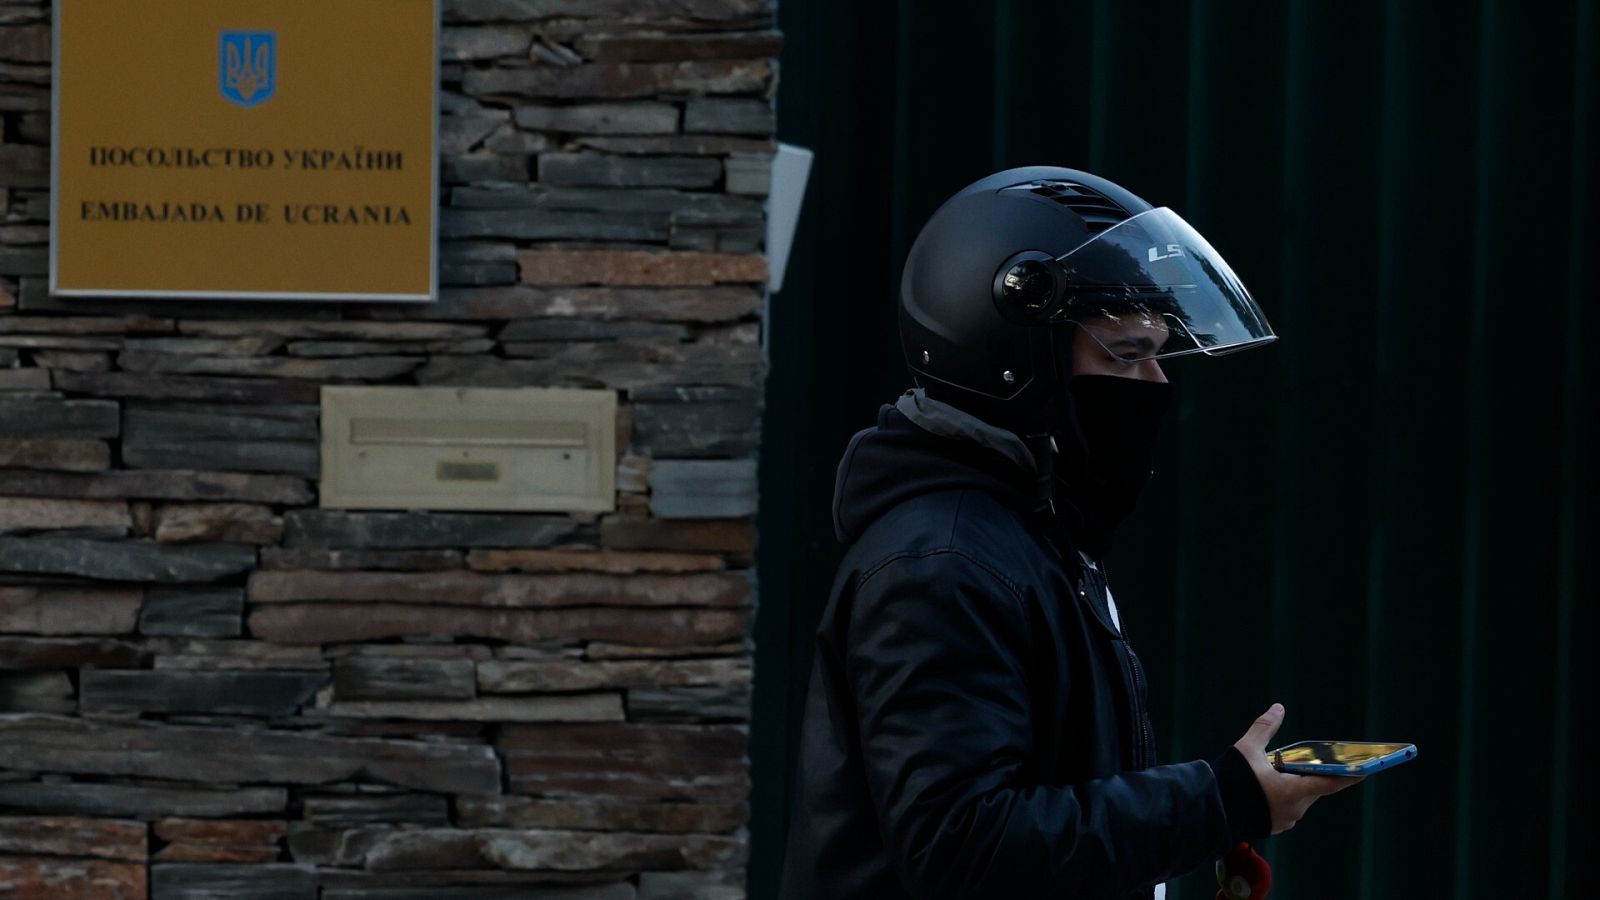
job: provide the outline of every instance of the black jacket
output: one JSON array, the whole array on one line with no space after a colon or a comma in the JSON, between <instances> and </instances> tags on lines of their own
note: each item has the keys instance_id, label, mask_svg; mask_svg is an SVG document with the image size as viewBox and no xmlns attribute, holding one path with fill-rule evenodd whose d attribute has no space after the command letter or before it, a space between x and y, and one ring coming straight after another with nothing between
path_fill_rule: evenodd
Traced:
<instances>
[{"instance_id":1,"label":"black jacket","mask_svg":"<svg viewBox=\"0 0 1600 900\"><path fill-rule=\"evenodd\" d=\"M1150 897L1153 885L1221 856L1236 841L1264 837L1271 827L1265 797L1243 757L1231 747L1216 760L1156 766L1140 663L1113 621L1101 569L1079 553L1048 508L1036 510L1036 480L1020 440L969 418L966 429L915 424L896 408L884 406L878 427L857 435L839 468L835 524L848 547L819 629L806 708L781 897L787 900L836 900L904 898ZM899 405L914 417L923 407Z\"/></svg>"}]
</instances>

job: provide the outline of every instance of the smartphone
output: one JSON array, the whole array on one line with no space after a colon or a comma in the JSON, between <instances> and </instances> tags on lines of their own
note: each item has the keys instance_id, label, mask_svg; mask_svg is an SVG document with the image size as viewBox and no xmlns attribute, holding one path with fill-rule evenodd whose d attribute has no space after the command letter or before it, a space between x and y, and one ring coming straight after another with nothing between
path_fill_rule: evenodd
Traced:
<instances>
[{"instance_id":1,"label":"smartphone","mask_svg":"<svg viewBox=\"0 0 1600 900\"><path fill-rule=\"evenodd\" d=\"M1342 776L1360 776L1395 766L1415 758L1418 749L1413 744L1335 741L1303 741L1268 752L1274 768L1288 773Z\"/></svg>"}]
</instances>

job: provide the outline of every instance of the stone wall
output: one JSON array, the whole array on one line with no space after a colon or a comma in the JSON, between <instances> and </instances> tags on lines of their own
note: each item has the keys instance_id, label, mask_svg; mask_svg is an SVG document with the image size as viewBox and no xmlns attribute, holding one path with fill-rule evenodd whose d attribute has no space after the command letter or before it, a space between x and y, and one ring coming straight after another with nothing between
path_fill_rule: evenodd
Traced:
<instances>
[{"instance_id":1,"label":"stone wall","mask_svg":"<svg viewBox=\"0 0 1600 900\"><path fill-rule=\"evenodd\" d=\"M759 344L764 224L778 46L771 0L444 0L440 302L428 306L77 300L47 296L50 8L43 0L0 0L0 896L412 900L707 898L743 896L755 462L764 365ZM618 511L600 516L319 510L319 387L331 384L605 387L619 391Z\"/></svg>"}]
</instances>

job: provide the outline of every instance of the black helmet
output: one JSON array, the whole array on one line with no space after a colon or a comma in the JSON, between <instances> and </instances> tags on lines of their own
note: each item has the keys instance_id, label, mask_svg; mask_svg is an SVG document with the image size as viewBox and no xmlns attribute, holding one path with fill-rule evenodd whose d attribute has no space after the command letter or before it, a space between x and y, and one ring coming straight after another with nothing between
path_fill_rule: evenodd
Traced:
<instances>
[{"instance_id":1,"label":"black helmet","mask_svg":"<svg viewBox=\"0 0 1600 900\"><path fill-rule=\"evenodd\" d=\"M1081 327L1100 340L1101 331L1133 316L1163 337L1139 347L1107 349L1128 361L1192 353L1219 354L1276 339L1245 287L1211 246L1169 208L1156 208L1128 190L1093 174L1059 167L1025 167L995 173L964 188L935 211L912 245L902 275L899 316L902 345L909 365L929 394L1020 432L1054 431L1069 362L1066 328Z\"/></svg>"}]
</instances>

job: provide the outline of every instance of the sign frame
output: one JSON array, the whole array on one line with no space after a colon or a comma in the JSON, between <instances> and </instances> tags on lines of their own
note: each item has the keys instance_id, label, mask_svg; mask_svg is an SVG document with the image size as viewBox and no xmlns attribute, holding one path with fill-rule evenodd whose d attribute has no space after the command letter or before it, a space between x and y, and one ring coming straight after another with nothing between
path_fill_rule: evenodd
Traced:
<instances>
[{"instance_id":1,"label":"sign frame","mask_svg":"<svg viewBox=\"0 0 1600 900\"><path fill-rule=\"evenodd\" d=\"M61 289L58 282L59 229L61 200L60 179L61 122L60 107L62 18L67 7L80 5L78 0L52 0L50 198L48 294L53 297L76 297L133 299L294 301L305 302L389 302L405 304L437 303L440 293L439 266L441 167L439 138L441 106L442 0L431 0L434 39L432 61L431 182L429 209L429 292L422 294L355 292L244 291L161 290L155 289L122 290L93 288Z\"/></svg>"}]
</instances>

